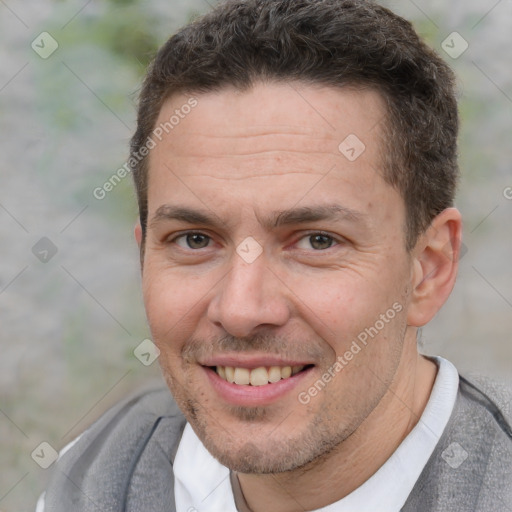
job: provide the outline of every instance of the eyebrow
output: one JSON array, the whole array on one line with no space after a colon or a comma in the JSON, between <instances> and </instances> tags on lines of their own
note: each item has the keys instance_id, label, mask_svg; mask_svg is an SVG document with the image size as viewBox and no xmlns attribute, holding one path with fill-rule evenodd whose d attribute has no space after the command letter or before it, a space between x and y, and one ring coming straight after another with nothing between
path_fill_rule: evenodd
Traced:
<instances>
[{"instance_id":1,"label":"eyebrow","mask_svg":"<svg viewBox=\"0 0 512 512\"><path fill-rule=\"evenodd\" d=\"M294 225L320 221L347 221L355 223L364 223L367 214L336 204L329 204L327 205L320 205L299 207L281 211L274 211L266 218L262 219L257 216L260 223L266 230L288 225ZM175 220L190 224L198 224L209 227L218 229L229 225L229 222L224 222L217 216L207 210L197 210L182 206L168 205L162 205L156 211L150 222L150 228L161 222Z\"/></svg>"}]
</instances>

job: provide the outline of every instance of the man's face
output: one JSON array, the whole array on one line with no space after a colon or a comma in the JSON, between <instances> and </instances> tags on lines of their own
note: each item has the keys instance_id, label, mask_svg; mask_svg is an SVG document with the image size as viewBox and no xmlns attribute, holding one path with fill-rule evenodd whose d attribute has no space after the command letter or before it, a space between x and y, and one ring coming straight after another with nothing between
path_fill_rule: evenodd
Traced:
<instances>
[{"instance_id":1,"label":"man's face","mask_svg":"<svg viewBox=\"0 0 512 512\"><path fill-rule=\"evenodd\" d=\"M143 269L144 300L154 340L161 352L160 362L166 381L189 422L210 452L226 466L241 472L275 472L298 468L326 453L354 432L380 403L397 371L406 338L411 338L406 319L411 280L411 262L404 243L405 207L399 193L382 179L382 126L385 106L377 92L275 83L259 84L245 93L228 89L196 96L198 105L166 134L150 154L148 200L149 210ZM190 98L176 94L165 103L156 126L168 121ZM367 147L360 146L354 135Z\"/></svg>"}]
</instances>

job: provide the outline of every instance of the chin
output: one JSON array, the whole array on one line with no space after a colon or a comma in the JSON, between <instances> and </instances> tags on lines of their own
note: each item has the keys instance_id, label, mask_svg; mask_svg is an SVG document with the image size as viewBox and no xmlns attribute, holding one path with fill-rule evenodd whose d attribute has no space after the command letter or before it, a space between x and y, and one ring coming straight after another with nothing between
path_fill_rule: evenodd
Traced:
<instances>
[{"instance_id":1,"label":"chin","mask_svg":"<svg viewBox=\"0 0 512 512\"><path fill-rule=\"evenodd\" d=\"M200 411L194 410L190 417L195 419L190 423L197 435L211 455L223 465L236 472L248 474L270 474L281 473L298 470L306 470L318 463L350 435L345 432L336 432L329 431L316 424L315 420L302 428L302 432L294 431L294 438L289 435L293 428L288 425L281 430L278 425L268 425L265 429L260 425L254 424L248 426L246 435L236 435L234 432L243 430L243 426L239 424L235 427L223 428L221 421L213 423L201 415ZM265 415L267 411L253 408L243 414Z\"/></svg>"},{"instance_id":2,"label":"chin","mask_svg":"<svg viewBox=\"0 0 512 512\"><path fill-rule=\"evenodd\" d=\"M293 458L291 460L289 449L284 449L276 450L276 446L268 446L262 447L251 441L244 442L240 440L240 447L236 449L231 448L227 450L223 447L219 446L218 442L214 443L210 443L205 440L203 442L210 453L214 457L223 465L236 472L248 474L269 474L280 473L297 469L310 461L297 460L297 453L293 454Z\"/></svg>"}]
</instances>

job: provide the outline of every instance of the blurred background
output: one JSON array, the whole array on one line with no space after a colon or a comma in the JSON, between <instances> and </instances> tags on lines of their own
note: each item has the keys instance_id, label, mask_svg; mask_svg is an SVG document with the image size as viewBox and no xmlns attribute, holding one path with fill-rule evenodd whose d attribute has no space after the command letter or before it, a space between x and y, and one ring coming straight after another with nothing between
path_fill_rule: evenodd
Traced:
<instances>
[{"instance_id":1,"label":"blurred background","mask_svg":"<svg viewBox=\"0 0 512 512\"><path fill-rule=\"evenodd\" d=\"M133 353L142 341L150 337L141 300L138 253L132 233L137 213L130 175L101 197L95 192L125 163L135 118L135 102L143 73L155 51L179 26L211 7L215 0L101 0L0 0L0 313L1 323L0 392L0 512L32 511L52 469L41 468L51 459L51 447L58 451L119 399L150 382L162 382L157 362L143 364ZM512 272L510 265L512 250L512 126L512 65L509 57L512 40L512 2L508 0L467 0L418 2L403 0L382 3L413 22L422 36L452 65L458 75L462 124L460 143L462 178L457 204L465 220L464 248L457 286L445 307L419 336L423 353L446 356L463 372L471 371L510 381L512 365Z\"/></svg>"}]
</instances>

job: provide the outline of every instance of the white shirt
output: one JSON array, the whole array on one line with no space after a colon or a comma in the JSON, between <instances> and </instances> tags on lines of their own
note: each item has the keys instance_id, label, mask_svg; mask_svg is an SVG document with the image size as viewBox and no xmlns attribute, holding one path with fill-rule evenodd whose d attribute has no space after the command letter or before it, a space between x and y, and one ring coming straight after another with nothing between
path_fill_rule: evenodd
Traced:
<instances>
[{"instance_id":1,"label":"white shirt","mask_svg":"<svg viewBox=\"0 0 512 512\"><path fill-rule=\"evenodd\" d=\"M351 493L339 501L317 510L323 512L400 512L444 430L452 413L457 394L459 381L457 370L450 362L440 357L433 358L438 366L438 373L428 402L422 415L417 424L392 455L374 475ZM177 512L237 512L229 476L229 469L218 462L206 449L191 427L187 424L178 448L174 464L175 499Z\"/></svg>"}]
</instances>

